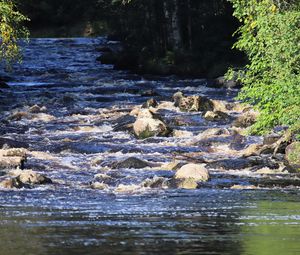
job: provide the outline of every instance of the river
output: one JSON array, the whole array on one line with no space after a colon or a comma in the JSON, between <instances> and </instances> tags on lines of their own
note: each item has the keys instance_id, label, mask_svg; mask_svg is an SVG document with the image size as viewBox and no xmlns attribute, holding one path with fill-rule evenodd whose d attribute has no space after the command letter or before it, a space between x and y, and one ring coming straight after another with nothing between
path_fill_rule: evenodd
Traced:
<instances>
[{"instance_id":1,"label":"river","mask_svg":"<svg viewBox=\"0 0 300 255\"><path fill-rule=\"evenodd\" d=\"M128 132L114 130L114 117L127 113L136 105L145 102L148 98L140 95L147 90L156 90L158 100L170 100L173 93L180 90L189 95L200 94L213 98L233 102L236 90L208 88L205 79L191 80L172 77L143 77L123 71L114 70L111 65L102 65L95 60L99 54L94 49L105 42L105 38L74 38L69 39L32 39L30 43L24 46L24 62L14 67L10 84L13 90L3 90L1 94L1 136L28 144L31 152L25 167L45 174L53 180L53 184L30 189L12 190L0 190L0 254L6 255L113 254L187 254L291 255L300 254L300 191L298 187L235 190L227 188L235 184L249 184L249 176L253 173L245 169L236 169L229 173L211 168L212 177L208 184L195 190L169 189L150 189L139 186L143 181L154 176L168 178L172 172L158 169L111 169L108 164L132 156L159 164L171 161L175 154L199 152L199 146L190 144L194 137L160 137L138 140ZM189 123L176 128L196 134L211 127L228 127L227 123L206 122L196 113L183 113L175 111L164 111L165 118L170 119L178 118ZM115 180L107 190L95 190L89 187L97 173L108 173ZM11 121L2 121L15 112L26 112L31 105L46 106L46 112ZM225 153L211 154L207 153L207 157L224 158ZM247 137L248 144L260 141L260 137ZM129 188L124 192L118 191L120 186Z\"/></svg>"}]
</instances>

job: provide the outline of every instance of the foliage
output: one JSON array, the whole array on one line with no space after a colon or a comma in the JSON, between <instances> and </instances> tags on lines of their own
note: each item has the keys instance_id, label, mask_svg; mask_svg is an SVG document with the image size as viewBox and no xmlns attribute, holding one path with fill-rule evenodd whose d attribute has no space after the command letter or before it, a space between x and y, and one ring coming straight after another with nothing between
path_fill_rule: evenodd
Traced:
<instances>
[{"instance_id":1,"label":"foliage","mask_svg":"<svg viewBox=\"0 0 300 255\"><path fill-rule=\"evenodd\" d=\"M256 124L252 126L252 133L263 133L277 125L287 125L294 129L299 126L300 118L300 5L298 1L268 0L228 0L234 4L234 16L238 18L242 25L237 32L240 37L234 47L246 53L249 59L249 64L246 65L244 70L239 72L239 78L244 86L238 98L248 103L252 104L259 110L261 114ZM229 78L234 73L229 71Z\"/></svg>"},{"instance_id":2,"label":"foliage","mask_svg":"<svg viewBox=\"0 0 300 255\"><path fill-rule=\"evenodd\" d=\"M0 49L0 61L5 61L9 65L14 61L19 61L21 58L20 49L18 45L19 38L28 38L28 31L22 26L22 22L29 20L23 15L17 11L13 2L9 0L0 0L0 40L1 44Z\"/></svg>"}]
</instances>

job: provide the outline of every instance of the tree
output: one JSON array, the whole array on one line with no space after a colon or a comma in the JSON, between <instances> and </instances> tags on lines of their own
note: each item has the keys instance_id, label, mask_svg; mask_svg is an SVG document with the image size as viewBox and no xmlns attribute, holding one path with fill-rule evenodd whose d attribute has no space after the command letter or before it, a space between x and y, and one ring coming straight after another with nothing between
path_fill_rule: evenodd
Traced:
<instances>
[{"instance_id":1,"label":"tree","mask_svg":"<svg viewBox=\"0 0 300 255\"><path fill-rule=\"evenodd\" d=\"M238 98L245 102L252 104L261 113L256 124L251 129L252 133L264 133L278 125L287 125L294 129L300 128L300 23L300 6L299 1L271 0L229 0L235 9L234 16L237 17L242 24L238 31L239 38L234 47L246 53L250 62L245 66L244 70L239 72L239 78L244 86Z\"/></svg>"},{"instance_id":2,"label":"tree","mask_svg":"<svg viewBox=\"0 0 300 255\"><path fill-rule=\"evenodd\" d=\"M22 22L29 20L26 17L16 10L15 4L9 0L0 0L0 61L5 61L7 65L11 65L15 61L19 61L21 58L20 49L18 45L19 38L28 38L28 32L26 28L22 26Z\"/></svg>"}]
</instances>

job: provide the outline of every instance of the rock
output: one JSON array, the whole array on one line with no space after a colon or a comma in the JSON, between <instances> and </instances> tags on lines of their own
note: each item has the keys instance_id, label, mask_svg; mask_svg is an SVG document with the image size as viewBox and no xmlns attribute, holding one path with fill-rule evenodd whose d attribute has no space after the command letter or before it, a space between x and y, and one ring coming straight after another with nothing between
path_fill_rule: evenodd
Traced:
<instances>
[{"instance_id":1,"label":"rock","mask_svg":"<svg viewBox=\"0 0 300 255\"><path fill-rule=\"evenodd\" d=\"M197 164L189 164L182 166L176 173L174 179L187 179L191 178L195 180L196 181L202 181L204 182L208 180L209 179L209 175L208 171L203 165Z\"/></svg>"},{"instance_id":2,"label":"rock","mask_svg":"<svg viewBox=\"0 0 300 255\"><path fill-rule=\"evenodd\" d=\"M37 105L34 105L30 107L29 110L30 113L41 113L47 111L47 108L45 106L41 107Z\"/></svg>"},{"instance_id":3,"label":"rock","mask_svg":"<svg viewBox=\"0 0 300 255\"><path fill-rule=\"evenodd\" d=\"M18 168L23 169L24 167L25 158L23 157L10 157L0 156L0 169L14 169Z\"/></svg>"},{"instance_id":4,"label":"rock","mask_svg":"<svg viewBox=\"0 0 300 255\"><path fill-rule=\"evenodd\" d=\"M1 182L0 183L0 188L7 189L12 189L16 188L17 189L26 188L30 188L30 186L21 182L16 178L10 178L12 179L7 179Z\"/></svg>"},{"instance_id":5,"label":"rock","mask_svg":"<svg viewBox=\"0 0 300 255\"><path fill-rule=\"evenodd\" d=\"M114 179L110 176L106 174L103 174L99 173L101 174L96 174L94 177L97 182L105 183L107 182L109 182Z\"/></svg>"},{"instance_id":6,"label":"rock","mask_svg":"<svg viewBox=\"0 0 300 255\"><path fill-rule=\"evenodd\" d=\"M167 187L167 182L165 178L161 177L159 177L155 176L155 177L151 179L147 179L143 182L143 186L147 188L167 188L168 186Z\"/></svg>"},{"instance_id":7,"label":"rock","mask_svg":"<svg viewBox=\"0 0 300 255\"><path fill-rule=\"evenodd\" d=\"M26 150L23 148L14 148L10 149L0 149L0 157L21 157L26 158L27 150Z\"/></svg>"},{"instance_id":8,"label":"rock","mask_svg":"<svg viewBox=\"0 0 300 255\"><path fill-rule=\"evenodd\" d=\"M161 120L156 117L158 116L156 116L148 110L144 110L139 113L139 114L137 119L133 125L133 129L134 133L137 137L137 138L142 139L148 138L154 136L168 136L171 132L170 128Z\"/></svg>"},{"instance_id":9,"label":"rock","mask_svg":"<svg viewBox=\"0 0 300 255\"><path fill-rule=\"evenodd\" d=\"M93 189L104 190L109 188L110 187L106 184L101 182L95 182L91 184L91 188Z\"/></svg>"},{"instance_id":10,"label":"rock","mask_svg":"<svg viewBox=\"0 0 300 255\"><path fill-rule=\"evenodd\" d=\"M196 182L195 179L191 178L185 178L183 179L173 179L169 182L169 186L170 188L181 189L196 189L198 186L197 180Z\"/></svg>"},{"instance_id":11,"label":"rock","mask_svg":"<svg viewBox=\"0 0 300 255\"><path fill-rule=\"evenodd\" d=\"M142 105L142 108L148 108L152 107L154 108L158 106L158 105L157 101L153 98L149 99Z\"/></svg>"},{"instance_id":12,"label":"rock","mask_svg":"<svg viewBox=\"0 0 300 255\"><path fill-rule=\"evenodd\" d=\"M270 145L276 143L282 136L282 135L274 133L269 134L265 135L263 141L263 145Z\"/></svg>"},{"instance_id":13,"label":"rock","mask_svg":"<svg viewBox=\"0 0 300 255\"><path fill-rule=\"evenodd\" d=\"M193 133L188 131L180 130L173 130L173 137L181 138L188 137L192 137L193 135Z\"/></svg>"},{"instance_id":14,"label":"rock","mask_svg":"<svg viewBox=\"0 0 300 255\"><path fill-rule=\"evenodd\" d=\"M139 113L141 109L140 107L137 107L133 108L129 114L131 116L138 116Z\"/></svg>"},{"instance_id":15,"label":"rock","mask_svg":"<svg viewBox=\"0 0 300 255\"><path fill-rule=\"evenodd\" d=\"M174 104L175 106L180 108L180 110L189 112L196 111L206 112L207 111L212 111L214 110L214 106L213 102L209 99L205 97L201 96L189 96L185 97L181 92L178 92L173 95Z\"/></svg>"},{"instance_id":16,"label":"rock","mask_svg":"<svg viewBox=\"0 0 300 255\"><path fill-rule=\"evenodd\" d=\"M260 151L260 150L262 147L262 145L258 144L251 144L243 150L241 152L241 156L244 157L256 156L259 155Z\"/></svg>"},{"instance_id":17,"label":"rock","mask_svg":"<svg viewBox=\"0 0 300 255\"><path fill-rule=\"evenodd\" d=\"M52 182L53 181L49 178L41 174L35 172L31 170L18 170L10 172L10 174L17 176L16 179L24 184L30 184L28 185L36 184L40 185L41 184L51 184Z\"/></svg>"},{"instance_id":18,"label":"rock","mask_svg":"<svg viewBox=\"0 0 300 255\"><path fill-rule=\"evenodd\" d=\"M8 120L13 121L19 121L25 118L28 118L29 116L30 115L26 112L24 112L18 111L20 112L16 112L12 114L12 115L8 117Z\"/></svg>"},{"instance_id":19,"label":"rock","mask_svg":"<svg viewBox=\"0 0 300 255\"><path fill-rule=\"evenodd\" d=\"M287 161L289 166L294 170L300 172L300 142L294 142L287 146L285 154L285 158Z\"/></svg>"},{"instance_id":20,"label":"rock","mask_svg":"<svg viewBox=\"0 0 300 255\"><path fill-rule=\"evenodd\" d=\"M136 117L135 117L130 114L123 116L113 121L114 126L113 131L117 132L122 131L127 131L131 132L133 127L134 122L136 121Z\"/></svg>"},{"instance_id":21,"label":"rock","mask_svg":"<svg viewBox=\"0 0 300 255\"><path fill-rule=\"evenodd\" d=\"M235 79L228 80L223 76L221 76L217 78L211 83L212 87L223 88L231 89L234 88L239 88L241 87L241 83Z\"/></svg>"},{"instance_id":22,"label":"rock","mask_svg":"<svg viewBox=\"0 0 300 255\"><path fill-rule=\"evenodd\" d=\"M229 110L228 107L228 103L226 101L216 100L210 100L212 101L214 106L214 110L217 111L225 112Z\"/></svg>"},{"instance_id":23,"label":"rock","mask_svg":"<svg viewBox=\"0 0 300 255\"><path fill-rule=\"evenodd\" d=\"M253 185L234 185L230 188L236 190L247 190L258 189L258 187Z\"/></svg>"},{"instance_id":24,"label":"rock","mask_svg":"<svg viewBox=\"0 0 300 255\"><path fill-rule=\"evenodd\" d=\"M229 115L223 112L219 111L207 111L204 116L205 119L209 121L220 121L220 120L224 121L229 119Z\"/></svg>"},{"instance_id":25,"label":"rock","mask_svg":"<svg viewBox=\"0 0 300 255\"><path fill-rule=\"evenodd\" d=\"M235 121L234 119L233 126L242 128L246 128L249 127L255 123L258 116L258 113L253 111L246 111L246 112L241 114Z\"/></svg>"},{"instance_id":26,"label":"rock","mask_svg":"<svg viewBox=\"0 0 300 255\"><path fill-rule=\"evenodd\" d=\"M112 168L117 169L125 168L134 169L140 169L148 167L152 167L153 165L145 161L138 159L134 157L131 157L124 160L125 161L118 162L114 164L113 164Z\"/></svg>"},{"instance_id":27,"label":"rock","mask_svg":"<svg viewBox=\"0 0 300 255\"><path fill-rule=\"evenodd\" d=\"M102 52L104 53L95 60L102 62L100 63L103 64L107 64L111 65L116 63L118 60L118 59L117 55L113 52Z\"/></svg>"},{"instance_id":28,"label":"rock","mask_svg":"<svg viewBox=\"0 0 300 255\"><path fill-rule=\"evenodd\" d=\"M227 129L221 128L212 128L208 129L204 131L196 136L196 139L206 139L216 136L226 135L230 135L230 133Z\"/></svg>"},{"instance_id":29,"label":"rock","mask_svg":"<svg viewBox=\"0 0 300 255\"><path fill-rule=\"evenodd\" d=\"M173 162L166 163L161 166L162 169L164 170L168 170L172 171L177 170L183 166L184 164L183 162L175 160L171 161Z\"/></svg>"}]
</instances>

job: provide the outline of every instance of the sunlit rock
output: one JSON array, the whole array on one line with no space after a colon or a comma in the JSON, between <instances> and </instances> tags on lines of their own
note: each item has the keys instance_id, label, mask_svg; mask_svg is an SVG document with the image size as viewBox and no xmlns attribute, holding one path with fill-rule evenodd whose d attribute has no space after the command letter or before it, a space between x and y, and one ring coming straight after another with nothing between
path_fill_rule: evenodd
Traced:
<instances>
[{"instance_id":1,"label":"sunlit rock","mask_svg":"<svg viewBox=\"0 0 300 255\"><path fill-rule=\"evenodd\" d=\"M202 182L202 181L204 182L208 180L209 178L209 173L205 166L200 164L187 164L183 166L176 172L175 177L175 179L194 179L197 183L198 181Z\"/></svg>"},{"instance_id":2,"label":"sunlit rock","mask_svg":"<svg viewBox=\"0 0 300 255\"><path fill-rule=\"evenodd\" d=\"M300 142L293 142L286 148L285 157L287 161L289 166L294 170L298 172L300 172Z\"/></svg>"},{"instance_id":3,"label":"sunlit rock","mask_svg":"<svg viewBox=\"0 0 300 255\"><path fill-rule=\"evenodd\" d=\"M209 121L222 121L220 120L224 121L228 120L230 117L229 115L223 112L219 111L207 111L204 116L205 119Z\"/></svg>"}]
</instances>

